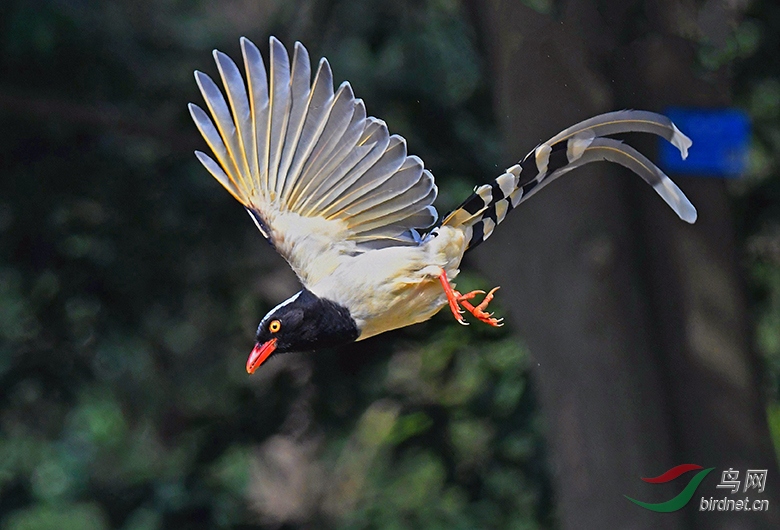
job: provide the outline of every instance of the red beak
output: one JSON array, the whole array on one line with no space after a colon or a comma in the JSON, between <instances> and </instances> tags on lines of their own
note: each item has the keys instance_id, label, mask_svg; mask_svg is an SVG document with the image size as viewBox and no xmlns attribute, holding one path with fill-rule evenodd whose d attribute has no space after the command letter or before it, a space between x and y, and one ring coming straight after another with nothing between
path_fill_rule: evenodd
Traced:
<instances>
[{"instance_id":1,"label":"red beak","mask_svg":"<svg viewBox=\"0 0 780 530\"><path fill-rule=\"evenodd\" d=\"M256 344L249 357L246 365L246 369L249 374L253 374L256 370L274 351L276 349L277 339L275 338L265 343L261 344L260 343Z\"/></svg>"}]
</instances>

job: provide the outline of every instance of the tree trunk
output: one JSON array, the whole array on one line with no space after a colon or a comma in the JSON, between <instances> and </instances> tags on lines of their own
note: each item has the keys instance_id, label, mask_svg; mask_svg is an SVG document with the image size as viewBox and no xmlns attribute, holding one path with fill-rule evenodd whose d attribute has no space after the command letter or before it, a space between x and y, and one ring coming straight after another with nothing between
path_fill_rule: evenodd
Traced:
<instances>
[{"instance_id":1,"label":"tree trunk","mask_svg":"<svg viewBox=\"0 0 780 530\"><path fill-rule=\"evenodd\" d=\"M766 492L752 495L777 507L777 468L756 383L758 362L750 348L746 306L738 270L728 200L722 182L712 179L676 179L701 212L693 228L682 222L639 178L618 167L600 163L576 170L523 205L471 258L502 287L502 302L537 360L535 378L547 425L559 521L564 528L763 528L778 523L775 510L761 513L698 513L700 497L725 497L724 489L716 489L722 471L733 466L743 480L746 469L769 469ZM539 14L518 2L487 0L472 3L490 58L495 84L495 108L507 141L507 167L536 144L581 119L620 107L661 111L666 104L707 105L728 103L727 76L713 76L709 83L694 78L693 45L674 35L670 24L683 24L685 14L670 3L637 17L644 4L610 1L599 3L570 0L559 18ZM624 494L648 502L667 501L680 492L692 474L663 485L646 485L639 477L655 476L682 462L714 467L687 507L671 514L657 514L626 501ZM647 154L647 145L630 140Z\"/></svg>"}]
</instances>

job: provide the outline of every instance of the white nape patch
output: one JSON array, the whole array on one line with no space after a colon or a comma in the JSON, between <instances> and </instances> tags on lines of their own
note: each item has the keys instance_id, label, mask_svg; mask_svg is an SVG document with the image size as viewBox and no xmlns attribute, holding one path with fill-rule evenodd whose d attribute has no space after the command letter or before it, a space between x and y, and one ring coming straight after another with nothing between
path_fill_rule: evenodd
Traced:
<instances>
[{"instance_id":1,"label":"white nape patch","mask_svg":"<svg viewBox=\"0 0 780 530\"><path fill-rule=\"evenodd\" d=\"M682 159L686 159L688 155L688 148L690 148L692 144L692 140L685 135L678 129L674 123L671 123L672 127L674 131L673 135L670 141L680 151Z\"/></svg>"},{"instance_id":2,"label":"white nape patch","mask_svg":"<svg viewBox=\"0 0 780 530\"><path fill-rule=\"evenodd\" d=\"M248 210L246 210L250 217L253 221L256 226L263 236L265 238L270 240L270 236L259 223L257 218Z\"/></svg>"},{"instance_id":3,"label":"white nape patch","mask_svg":"<svg viewBox=\"0 0 780 530\"><path fill-rule=\"evenodd\" d=\"M483 219L483 235L482 240L484 241L488 239L493 232L497 224L491 219L487 217Z\"/></svg>"},{"instance_id":4,"label":"white nape patch","mask_svg":"<svg viewBox=\"0 0 780 530\"><path fill-rule=\"evenodd\" d=\"M508 196L514 191L517 177L511 173L505 173L497 178L496 181L504 197Z\"/></svg>"},{"instance_id":5,"label":"white nape patch","mask_svg":"<svg viewBox=\"0 0 780 530\"><path fill-rule=\"evenodd\" d=\"M684 194L673 181L664 175L661 175L661 181L652 186L655 190L664 200L677 214L683 221L693 224L697 218L697 211Z\"/></svg>"},{"instance_id":6,"label":"white nape patch","mask_svg":"<svg viewBox=\"0 0 780 530\"><path fill-rule=\"evenodd\" d=\"M549 160L549 156L551 152L551 145L543 144L536 148L535 153L535 160L538 172L541 174L545 174L547 172Z\"/></svg>"},{"instance_id":7,"label":"white nape patch","mask_svg":"<svg viewBox=\"0 0 780 530\"><path fill-rule=\"evenodd\" d=\"M303 292L301 290L286 300L280 303L267 313L265 317L261 321L260 326L264 325L268 318L281 308L295 301L300 295Z\"/></svg>"},{"instance_id":8,"label":"white nape patch","mask_svg":"<svg viewBox=\"0 0 780 530\"><path fill-rule=\"evenodd\" d=\"M508 209L508 203L509 199L504 199L497 202L495 206L496 211L496 215L498 223L501 223L504 219L507 213Z\"/></svg>"},{"instance_id":9,"label":"white nape patch","mask_svg":"<svg viewBox=\"0 0 780 530\"><path fill-rule=\"evenodd\" d=\"M567 158L570 163L579 159L594 140L595 135L592 131L588 131L585 133L576 135L568 140L567 145Z\"/></svg>"}]
</instances>

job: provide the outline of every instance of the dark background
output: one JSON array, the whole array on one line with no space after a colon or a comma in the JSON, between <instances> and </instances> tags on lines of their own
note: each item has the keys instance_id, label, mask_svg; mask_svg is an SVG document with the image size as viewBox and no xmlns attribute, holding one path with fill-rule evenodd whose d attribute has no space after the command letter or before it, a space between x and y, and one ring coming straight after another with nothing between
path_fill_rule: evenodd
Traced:
<instances>
[{"instance_id":1,"label":"dark background","mask_svg":"<svg viewBox=\"0 0 780 530\"><path fill-rule=\"evenodd\" d=\"M778 524L780 485L775 449L780 442L780 12L774 2L569 0L162 1L5 0L0 12L0 529L401 528L769 528ZM313 58L328 56L337 82L348 79L371 113L384 119L435 174L440 187L439 210L445 212L539 143L582 118L623 107L662 111L667 105L743 108L754 122L749 170L736 182L672 175L700 211L696 226L684 225L637 177L603 163L569 175L530 201L464 262L460 289L501 286L494 308L509 321L501 330L459 326L444 312L431 321L337 350L279 356L249 378L243 370L259 317L299 288L287 265L267 247L241 208L199 165L191 151L205 148L186 112L187 101L201 103L192 70L217 75L209 52L215 47L239 59L239 36L248 36L266 53L268 35L306 44ZM771 502L767 513L698 513L698 498L727 495L714 487L728 469L768 469L766 492L748 494ZM661 487L640 482L682 462L714 467L687 508L672 514L657 514L630 504L622 495L660 503L678 494L689 475ZM652 157L656 142L639 136L628 140Z\"/></svg>"}]
</instances>

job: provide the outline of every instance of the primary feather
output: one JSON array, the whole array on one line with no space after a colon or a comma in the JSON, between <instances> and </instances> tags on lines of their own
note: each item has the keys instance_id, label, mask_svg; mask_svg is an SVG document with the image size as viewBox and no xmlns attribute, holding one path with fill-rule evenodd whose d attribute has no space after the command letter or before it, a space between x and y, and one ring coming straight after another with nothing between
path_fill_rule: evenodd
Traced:
<instances>
[{"instance_id":1,"label":"primary feather","mask_svg":"<svg viewBox=\"0 0 780 530\"><path fill-rule=\"evenodd\" d=\"M437 218L432 205L437 193L433 178L423 167L420 158L408 156L404 138L389 134L383 121L367 116L363 102L354 96L351 86L345 82L334 93L332 72L326 59L321 60L313 82L309 56L304 46L296 42L292 62L283 45L271 36L269 76L260 53L252 42L242 37L241 44L247 81L246 86L238 68L228 56L215 50L214 56L227 99L208 75L197 71L195 77L211 117L197 105L189 104L192 117L213 153L215 158L199 151L195 154L207 170L238 200L251 212L263 234L289 262L305 284L324 272L307 269L312 253L355 254L391 241L394 245L414 245L420 240L416 230L431 226ZM336 244L312 243L308 229L324 237L329 233ZM312 222L291 222L301 218L310 218Z\"/></svg>"}]
</instances>

